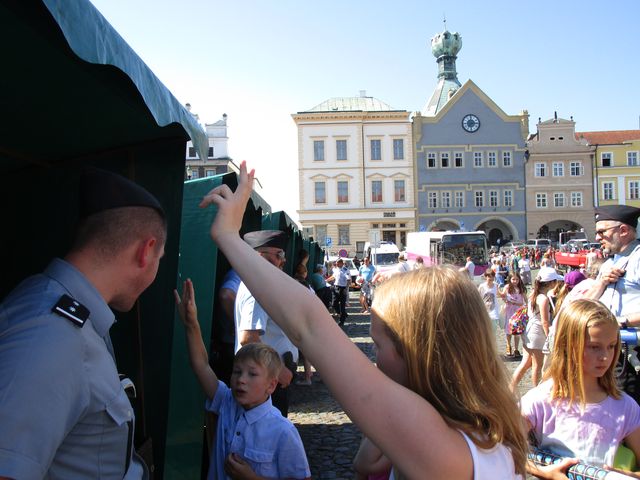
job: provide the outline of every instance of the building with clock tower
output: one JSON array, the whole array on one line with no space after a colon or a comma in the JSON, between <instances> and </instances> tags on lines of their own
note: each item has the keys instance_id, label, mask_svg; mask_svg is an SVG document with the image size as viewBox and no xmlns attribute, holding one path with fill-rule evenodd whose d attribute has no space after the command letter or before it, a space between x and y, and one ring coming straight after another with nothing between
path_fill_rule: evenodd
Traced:
<instances>
[{"instance_id":1,"label":"building with clock tower","mask_svg":"<svg viewBox=\"0 0 640 480\"><path fill-rule=\"evenodd\" d=\"M413 132L416 190L417 226L420 231L445 230L484 230L492 246L511 240L526 239L525 171L524 167L527 155L526 142L529 133L528 114L525 110L517 115L508 115L471 80L461 84L457 78L456 59L462 45L461 35L446 30L431 39L431 48L438 66L438 84L423 110L413 116Z\"/></svg>"}]
</instances>

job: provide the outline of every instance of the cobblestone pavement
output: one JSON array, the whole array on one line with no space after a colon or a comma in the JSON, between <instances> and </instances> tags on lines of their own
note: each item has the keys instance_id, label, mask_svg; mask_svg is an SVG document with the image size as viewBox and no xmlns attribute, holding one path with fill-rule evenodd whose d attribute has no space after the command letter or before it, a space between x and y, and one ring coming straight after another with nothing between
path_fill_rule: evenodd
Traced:
<instances>
[{"instance_id":1,"label":"cobblestone pavement","mask_svg":"<svg viewBox=\"0 0 640 480\"><path fill-rule=\"evenodd\" d=\"M296 425L303 441L310 465L312 477L316 479L354 479L354 474L351 464L360 442L361 432L354 426L322 382L318 374L314 373L311 386L292 385L289 419ZM369 336L369 314L359 314L358 292L351 292L348 307L349 317L344 329L348 335L373 362L372 342ZM503 330L497 329L496 338L499 351L503 355L505 348ZM521 393L530 387L530 371L521 382ZM519 363L514 361L504 361L508 370L511 374Z\"/></svg>"}]
</instances>

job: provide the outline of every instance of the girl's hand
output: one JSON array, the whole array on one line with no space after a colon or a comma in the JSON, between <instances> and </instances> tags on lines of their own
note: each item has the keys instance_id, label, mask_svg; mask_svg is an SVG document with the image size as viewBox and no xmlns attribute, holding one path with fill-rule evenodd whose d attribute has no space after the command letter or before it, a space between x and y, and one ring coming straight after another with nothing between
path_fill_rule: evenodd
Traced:
<instances>
[{"instance_id":1,"label":"girl's hand","mask_svg":"<svg viewBox=\"0 0 640 480\"><path fill-rule=\"evenodd\" d=\"M247 172L246 162L242 161L240 167L238 185L234 193L227 185L220 185L213 189L205 195L199 205L200 208L205 208L214 203L218 208L214 221L211 227L210 233L213 240L218 244L218 240L228 234L237 235L241 227L245 210L252 191L253 186L254 170Z\"/></svg>"},{"instance_id":2,"label":"girl's hand","mask_svg":"<svg viewBox=\"0 0 640 480\"><path fill-rule=\"evenodd\" d=\"M195 294L193 285L191 279L187 279L183 282L182 291L182 297L178 294L177 290L174 290L174 298L179 315L185 327L198 326L197 313L197 308L195 300Z\"/></svg>"},{"instance_id":3,"label":"girl's hand","mask_svg":"<svg viewBox=\"0 0 640 480\"><path fill-rule=\"evenodd\" d=\"M578 463L578 459L574 458L565 458L560 462L555 464L543 466L536 466L534 471L528 471L538 478L553 480L568 480L566 473L571 466Z\"/></svg>"}]
</instances>

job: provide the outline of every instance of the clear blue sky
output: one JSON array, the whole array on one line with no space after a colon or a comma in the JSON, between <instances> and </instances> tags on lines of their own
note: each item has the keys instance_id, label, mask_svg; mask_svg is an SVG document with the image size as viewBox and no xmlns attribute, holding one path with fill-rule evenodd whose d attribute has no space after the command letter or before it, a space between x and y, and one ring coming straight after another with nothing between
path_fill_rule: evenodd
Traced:
<instances>
[{"instance_id":1,"label":"clear blue sky","mask_svg":"<svg viewBox=\"0 0 640 480\"><path fill-rule=\"evenodd\" d=\"M527 109L530 114L530 131L534 131L538 117L551 118L556 110L562 118L574 117L578 131L640 129L640 0L599 1L543 0L536 2L463 0L456 2L354 0L350 1L250 0L90 0L182 103L190 103L203 122L214 123L226 112L229 116L230 155L255 167L263 185L265 198L276 210L284 209L296 220L298 207L297 132L290 114L310 108L333 96L357 96L360 89L400 110L421 111L436 84L437 66L430 50L430 38L443 30L442 16L446 14L448 31L461 33L464 42L457 61L458 77L462 84L470 78L509 115Z\"/></svg>"}]
</instances>

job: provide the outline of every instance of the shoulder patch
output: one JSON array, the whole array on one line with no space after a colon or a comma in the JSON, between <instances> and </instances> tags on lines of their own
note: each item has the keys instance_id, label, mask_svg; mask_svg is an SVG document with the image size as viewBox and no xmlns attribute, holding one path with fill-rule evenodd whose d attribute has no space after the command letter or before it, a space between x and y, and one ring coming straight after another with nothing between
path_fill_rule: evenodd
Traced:
<instances>
[{"instance_id":1,"label":"shoulder patch","mask_svg":"<svg viewBox=\"0 0 640 480\"><path fill-rule=\"evenodd\" d=\"M88 309L84 306L68 295L64 294L52 309L52 311L66 318L71 321L77 326L82 327L88 318L90 313Z\"/></svg>"}]
</instances>

